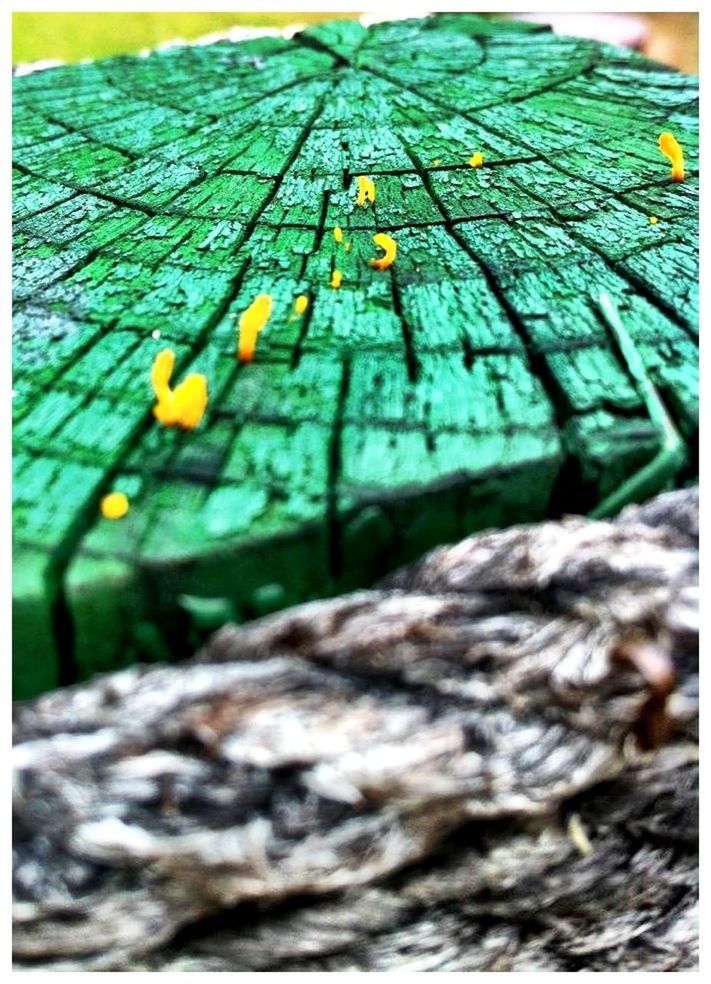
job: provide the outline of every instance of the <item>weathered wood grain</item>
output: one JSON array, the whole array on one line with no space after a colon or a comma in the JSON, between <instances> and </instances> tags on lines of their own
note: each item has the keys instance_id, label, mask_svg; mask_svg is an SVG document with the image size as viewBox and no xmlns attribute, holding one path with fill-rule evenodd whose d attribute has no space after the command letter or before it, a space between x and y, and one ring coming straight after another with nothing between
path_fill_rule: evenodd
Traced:
<instances>
[{"instance_id":1,"label":"weathered wood grain","mask_svg":"<svg viewBox=\"0 0 711 984\"><path fill-rule=\"evenodd\" d=\"M224 627L193 661L178 667L134 667L15 706L14 944L17 967L39 970L692 970L696 966L697 931L698 493L690 488L624 511L616 523L575 519L485 533L433 552L376 589L303 605L245 626Z\"/></svg>"},{"instance_id":2,"label":"weathered wood grain","mask_svg":"<svg viewBox=\"0 0 711 984\"><path fill-rule=\"evenodd\" d=\"M186 654L228 613L237 619L364 585L432 546L487 527L591 509L655 456L660 443L639 390L596 305L600 290L610 295L689 452L683 480L697 474L697 82L626 51L471 16L444 16L365 28L356 22L317 26L291 38L185 47L28 74L14 79L15 389L15 689L20 698L127 662ZM151 414L150 364L166 344L176 351L176 372L205 372L210 398L203 426L187 435L161 429ZM275 302L253 364L236 364L235 339L238 315L263 291ZM674 185L656 145L659 131L675 131L686 153L687 179ZM382 273L370 267L375 231L386 231L398 241L398 261ZM115 525L99 516L98 502L112 488L128 493L132 511ZM355 206L356 177L372 175L378 190L373 209ZM311 300L303 318L290 317L299 293ZM330 232L338 224L352 249L337 244ZM328 286L334 268L344 273L340 290ZM476 149L484 154L483 168L467 163Z\"/></svg>"}]
</instances>

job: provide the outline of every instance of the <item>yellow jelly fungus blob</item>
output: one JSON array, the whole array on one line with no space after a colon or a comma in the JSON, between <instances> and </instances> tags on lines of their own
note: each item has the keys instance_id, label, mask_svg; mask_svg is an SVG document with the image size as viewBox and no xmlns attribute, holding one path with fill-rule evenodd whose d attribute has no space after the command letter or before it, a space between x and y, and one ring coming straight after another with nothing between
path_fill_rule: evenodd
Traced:
<instances>
[{"instance_id":1,"label":"yellow jelly fungus blob","mask_svg":"<svg viewBox=\"0 0 711 984\"><path fill-rule=\"evenodd\" d=\"M658 218L655 216L650 216L649 219L649 223L652 225L656 225L658 222Z\"/></svg>"},{"instance_id":2,"label":"yellow jelly fungus blob","mask_svg":"<svg viewBox=\"0 0 711 984\"><path fill-rule=\"evenodd\" d=\"M683 151L680 145L673 135L669 132L663 132L659 137L659 151L670 160L672 166L671 175L673 181L680 182L684 180L684 158Z\"/></svg>"},{"instance_id":3,"label":"yellow jelly fungus blob","mask_svg":"<svg viewBox=\"0 0 711 984\"><path fill-rule=\"evenodd\" d=\"M389 236L383 233L374 235L373 240L376 245L385 251L385 255L381 258L370 260L371 266L379 270L385 270L394 262L397 252L397 243Z\"/></svg>"},{"instance_id":4,"label":"yellow jelly fungus blob","mask_svg":"<svg viewBox=\"0 0 711 984\"><path fill-rule=\"evenodd\" d=\"M267 294L260 294L242 314L239 321L238 338L238 360L244 363L253 361L256 345L257 336L267 322L271 314L272 306L272 297Z\"/></svg>"},{"instance_id":5,"label":"yellow jelly fungus blob","mask_svg":"<svg viewBox=\"0 0 711 984\"><path fill-rule=\"evenodd\" d=\"M370 178L363 176L357 177L358 189L358 193L356 203L359 206L364 206L367 200L374 204L375 198L375 187L373 182Z\"/></svg>"},{"instance_id":6,"label":"yellow jelly fungus blob","mask_svg":"<svg viewBox=\"0 0 711 984\"><path fill-rule=\"evenodd\" d=\"M338 226L333 229L333 235L336 242L340 244L343 240L343 236L342 229Z\"/></svg>"},{"instance_id":7,"label":"yellow jelly fungus blob","mask_svg":"<svg viewBox=\"0 0 711 984\"><path fill-rule=\"evenodd\" d=\"M305 295L300 295L296 298L295 307L295 314L299 316L303 315L306 311L308 307L309 303L309 298Z\"/></svg>"},{"instance_id":8,"label":"yellow jelly fungus blob","mask_svg":"<svg viewBox=\"0 0 711 984\"><path fill-rule=\"evenodd\" d=\"M480 152L475 152L470 159L469 163L472 168L478 168L482 166L484 162L484 155Z\"/></svg>"},{"instance_id":9,"label":"yellow jelly fungus blob","mask_svg":"<svg viewBox=\"0 0 711 984\"><path fill-rule=\"evenodd\" d=\"M173 371L175 360L174 352L170 349L165 349L160 351L154 361L151 371L151 381L155 395L159 402L167 401L170 397L171 393L169 382Z\"/></svg>"},{"instance_id":10,"label":"yellow jelly fungus blob","mask_svg":"<svg viewBox=\"0 0 711 984\"><path fill-rule=\"evenodd\" d=\"M331 277L330 286L335 289L340 288L342 281L342 272L338 270L334 270Z\"/></svg>"},{"instance_id":11,"label":"yellow jelly fungus blob","mask_svg":"<svg viewBox=\"0 0 711 984\"><path fill-rule=\"evenodd\" d=\"M112 492L101 498L100 510L103 517L112 520L117 520L122 518L129 512L129 502L127 497L124 493L118 492Z\"/></svg>"},{"instance_id":12,"label":"yellow jelly fungus blob","mask_svg":"<svg viewBox=\"0 0 711 984\"><path fill-rule=\"evenodd\" d=\"M190 374L174 389L174 398L177 404L179 416L177 423L185 429L192 429L198 426L204 414L208 402L206 378L201 374Z\"/></svg>"},{"instance_id":13,"label":"yellow jelly fungus blob","mask_svg":"<svg viewBox=\"0 0 711 984\"><path fill-rule=\"evenodd\" d=\"M433 162L433 166L437 167L441 165L441 160L439 159L435 159Z\"/></svg>"},{"instance_id":14,"label":"yellow jelly fungus blob","mask_svg":"<svg viewBox=\"0 0 711 984\"><path fill-rule=\"evenodd\" d=\"M170 381L176 357L171 349L164 349L155 358L151 372L151 380L156 397L158 401L152 410L156 419L165 426L179 426L186 429L192 429L199 424L204 414L208 400L206 377L200 374L191 374L174 389L170 389Z\"/></svg>"}]
</instances>

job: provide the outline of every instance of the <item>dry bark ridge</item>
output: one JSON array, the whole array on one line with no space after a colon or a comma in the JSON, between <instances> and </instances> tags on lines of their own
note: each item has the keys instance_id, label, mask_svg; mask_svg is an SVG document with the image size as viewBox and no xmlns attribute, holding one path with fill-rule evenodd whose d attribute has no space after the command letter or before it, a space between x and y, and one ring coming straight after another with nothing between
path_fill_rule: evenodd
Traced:
<instances>
[{"instance_id":1,"label":"dry bark ridge","mask_svg":"<svg viewBox=\"0 0 711 984\"><path fill-rule=\"evenodd\" d=\"M14 944L18 966L50 969L261 970L692 969L696 963L697 553L697 490L668 493L607 523L576 518L482 534L433 552L373 590L298 607L244 627L227 626L186 666L132 668L16 706ZM639 750L664 737L660 750Z\"/></svg>"}]
</instances>

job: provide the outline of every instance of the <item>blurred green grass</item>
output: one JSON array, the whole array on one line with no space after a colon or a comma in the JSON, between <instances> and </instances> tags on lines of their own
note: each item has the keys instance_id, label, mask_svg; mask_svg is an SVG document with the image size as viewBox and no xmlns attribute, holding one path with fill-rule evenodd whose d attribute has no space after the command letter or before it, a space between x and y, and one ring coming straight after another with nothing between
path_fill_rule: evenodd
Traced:
<instances>
[{"instance_id":1,"label":"blurred green grass","mask_svg":"<svg viewBox=\"0 0 711 984\"><path fill-rule=\"evenodd\" d=\"M78 13L14 12L12 23L12 59L14 65L46 59L74 62L87 58L99 58L122 54L129 54L175 39L193 40L214 31L225 31L234 26L280 28L292 23L309 23L338 18L357 17L358 13L300 12L255 12L233 13L183 13L179 12L99 13Z\"/></svg>"}]
</instances>

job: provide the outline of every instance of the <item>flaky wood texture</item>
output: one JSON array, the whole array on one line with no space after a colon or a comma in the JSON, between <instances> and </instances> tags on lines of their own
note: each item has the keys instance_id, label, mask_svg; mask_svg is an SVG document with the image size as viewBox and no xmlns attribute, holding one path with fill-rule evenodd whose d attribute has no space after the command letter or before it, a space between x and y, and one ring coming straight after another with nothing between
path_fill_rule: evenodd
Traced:
<instances>
[{"instance_id":1,"label":"flaky wood texture","mask_svg":"<svg viewBox=\"0 0 711 984\"><path fill-rule=\"evenodd\" d=\"M696 964L697 561L697 492L686 489L629 509L614 523L575 518L487 533L438 549L374 590L301 606L241 628L225 626L187 666L132 668L16 706L14 946L18 967L58 969L265 970L692 969Z\"/></svg>"},{"instance_id":2,"label":"flaky wood texture","mask_svg":"<svg viewBox=\"0 0 711 984\"><path fill-rule=\"evenodd\" d=\"M319 25L292 37L184 47L21 75L14 82L14 148L15 694L23 698L137 661L189 655L218 626L364 587L433 547L487 528L587 512L655 457L661 442L638 384L597 305L601 290L613 300L639 359L689 452L679 485L697 476L698 82L624 49L467 14L363 27L355 21ZM149 366L166 345L176 354L175 378L205 373L210 396L205 419L194 433L165 429L153 418ZM252 364L237 365L236 326L243 311L264 291L274 304ZM686 180L675 184L656 142L666 129L685 147ZM132 509L119 524L101 518L98 501L113 488L128 495ZM397 260L384 272L371 266L378 231L397 240ZM374 179L374 206L355 204L360 174ZM295 298L310 298L304 317L293 317ZM340 290L329 286L335 269L344 274ZM474 152L484 154L483 167L469 166Z\"/></svg>"}]
</instances>

